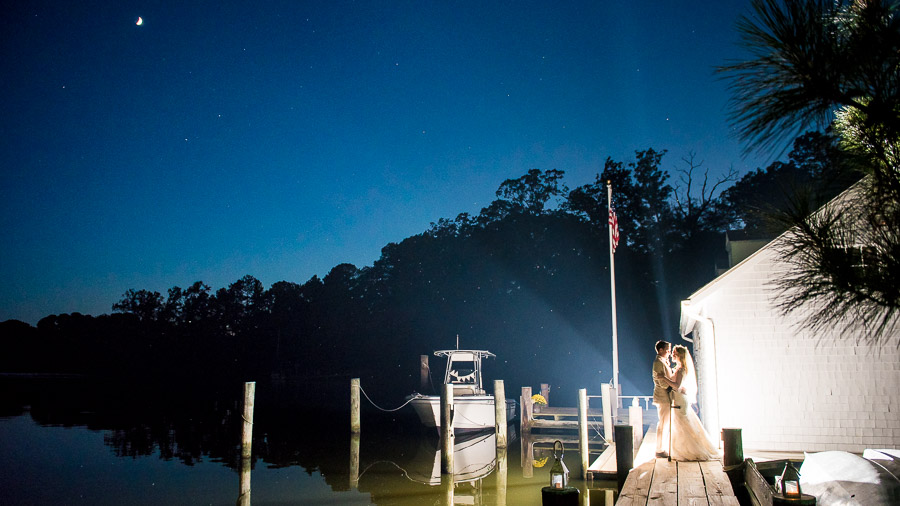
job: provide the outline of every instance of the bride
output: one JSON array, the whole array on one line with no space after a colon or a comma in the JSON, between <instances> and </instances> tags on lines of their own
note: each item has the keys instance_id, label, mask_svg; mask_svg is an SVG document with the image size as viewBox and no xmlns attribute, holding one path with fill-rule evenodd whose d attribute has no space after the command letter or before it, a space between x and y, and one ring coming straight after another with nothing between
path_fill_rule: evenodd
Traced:
<instances>
[{"instance_id":1,"label":"bride","mask_svg":"<svg viewBox=\"0 0 900 506\"><path fill-rule=\"evenodd\" d=\"M692 358L686 347L677 344L673 351L673 358L676 364L672 380L665 379L672 386L675 406L671 413L670 418L672 434L672 441L670 452L671 459L681 461L704 461L717 459L719 455L717 447L709 438L692 406L696 403L697 387L696 375Z\"/></svg>"}]
</instances>

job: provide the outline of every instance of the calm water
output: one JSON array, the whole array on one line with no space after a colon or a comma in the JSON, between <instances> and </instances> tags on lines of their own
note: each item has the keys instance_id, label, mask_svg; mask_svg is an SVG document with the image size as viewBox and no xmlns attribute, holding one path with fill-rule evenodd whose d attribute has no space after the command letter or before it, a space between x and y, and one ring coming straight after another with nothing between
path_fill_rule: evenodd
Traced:
<instances>
[{"instance_id":1,"label":"calm water","mask_svg":"<svg viewBox=\"0 0 900 506\"><path fill-rule=\"evenodd\" d=\"M514 433L504 459L496 454L493 435L458 439L456 453L457 475L455 485L441 478L438 437L419 426L410 409L389 415L364 408L362 434L357 441L349 435L349 415L342 410L313 411L308 391L267 397L265 387L257 386L253 464L242 473L239 456L240 418L238 403L220 395L182 395L175 397L79 381L3 381L4 397L0 419L0 504L109 504L235 504L239 502L242 478L250 482L250 504L438 505L442 504L541 505L541 488L549 482L550 449L534 448L533 459L523 459L522 442ZM582 504L604 504L604 491L587 491L579 479L571 483L582 490ZM566 464L576 475L580 467L578 451L566 451ZM292 407L286 399L299 399L301 405Z\"/></svg>"}]
</instances>

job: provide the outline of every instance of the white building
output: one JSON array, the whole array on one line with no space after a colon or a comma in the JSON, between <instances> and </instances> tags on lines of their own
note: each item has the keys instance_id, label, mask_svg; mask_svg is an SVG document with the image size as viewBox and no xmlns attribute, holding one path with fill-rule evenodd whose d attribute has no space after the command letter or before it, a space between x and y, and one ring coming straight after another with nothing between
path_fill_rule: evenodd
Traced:
<instances>
[{"instance_id":1,"label":"white building","mask_svg":"<svg viewBox=\"0 0 900 506\"><path fill-rule=\"evenodd\" d=\"M814 334L799 328L799 310L783 317L777 307L773 282L788 269L788 265L779 261L774 247L775 239L681 302L681 334L693 342L698 377L700 417L710 434L719 434L721 428L742 428L743 447L760 450L807 451L841 450L860 453L866 448L900 448L900 326L895 325L886 342L873 346L853 324L837 328L826 334ZM851 188L829 204L839 204L855 189Z\"/></svg>"}]
</instances>

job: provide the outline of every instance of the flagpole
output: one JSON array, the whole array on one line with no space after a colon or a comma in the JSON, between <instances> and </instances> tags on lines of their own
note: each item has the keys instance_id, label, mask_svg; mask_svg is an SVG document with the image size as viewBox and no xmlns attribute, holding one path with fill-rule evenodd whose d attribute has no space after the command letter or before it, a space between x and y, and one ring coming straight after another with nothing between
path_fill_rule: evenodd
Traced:
<instances>
[{"instance_id":1,"label":"flagpole","mask_svg":"<svg viewBox=\"0 0 900 506\"><path fill-rule=\"evenodd\" d=\"M618 359L617 326L616 301L615 273L612 224L608 223L610 251L610 272L611 294L612 324L613 365L613 383L617 396L621 394L619 387L619 368ZM609 180L607 185L608 193L608 216L611 216L612 208L611 209L612 188L611 183Z\"/></svg>"}]
</instances>

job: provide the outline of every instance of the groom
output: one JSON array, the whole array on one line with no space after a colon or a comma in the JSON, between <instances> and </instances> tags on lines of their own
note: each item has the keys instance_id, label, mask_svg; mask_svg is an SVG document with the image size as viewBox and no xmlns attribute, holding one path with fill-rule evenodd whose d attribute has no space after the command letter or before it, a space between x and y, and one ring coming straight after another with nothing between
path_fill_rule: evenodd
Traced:
<instances>
[{"instance_id":1,"label":"groom","mask_svg":"<svg viewBox=\"0 0 900 506\"><path fill-rule=\"evenodd\" d=\"M657 409L659 421L657 427L656 450L656 457L667 457L669 452L667 432L670 414L670 401L668 393L671 389L663 378L672 379L672 371L669 365L670 361L671 343L661 340L656 343L657 354L652 367L652 374L654 383L653 402Z\"/></svg>"}]
</instances>

